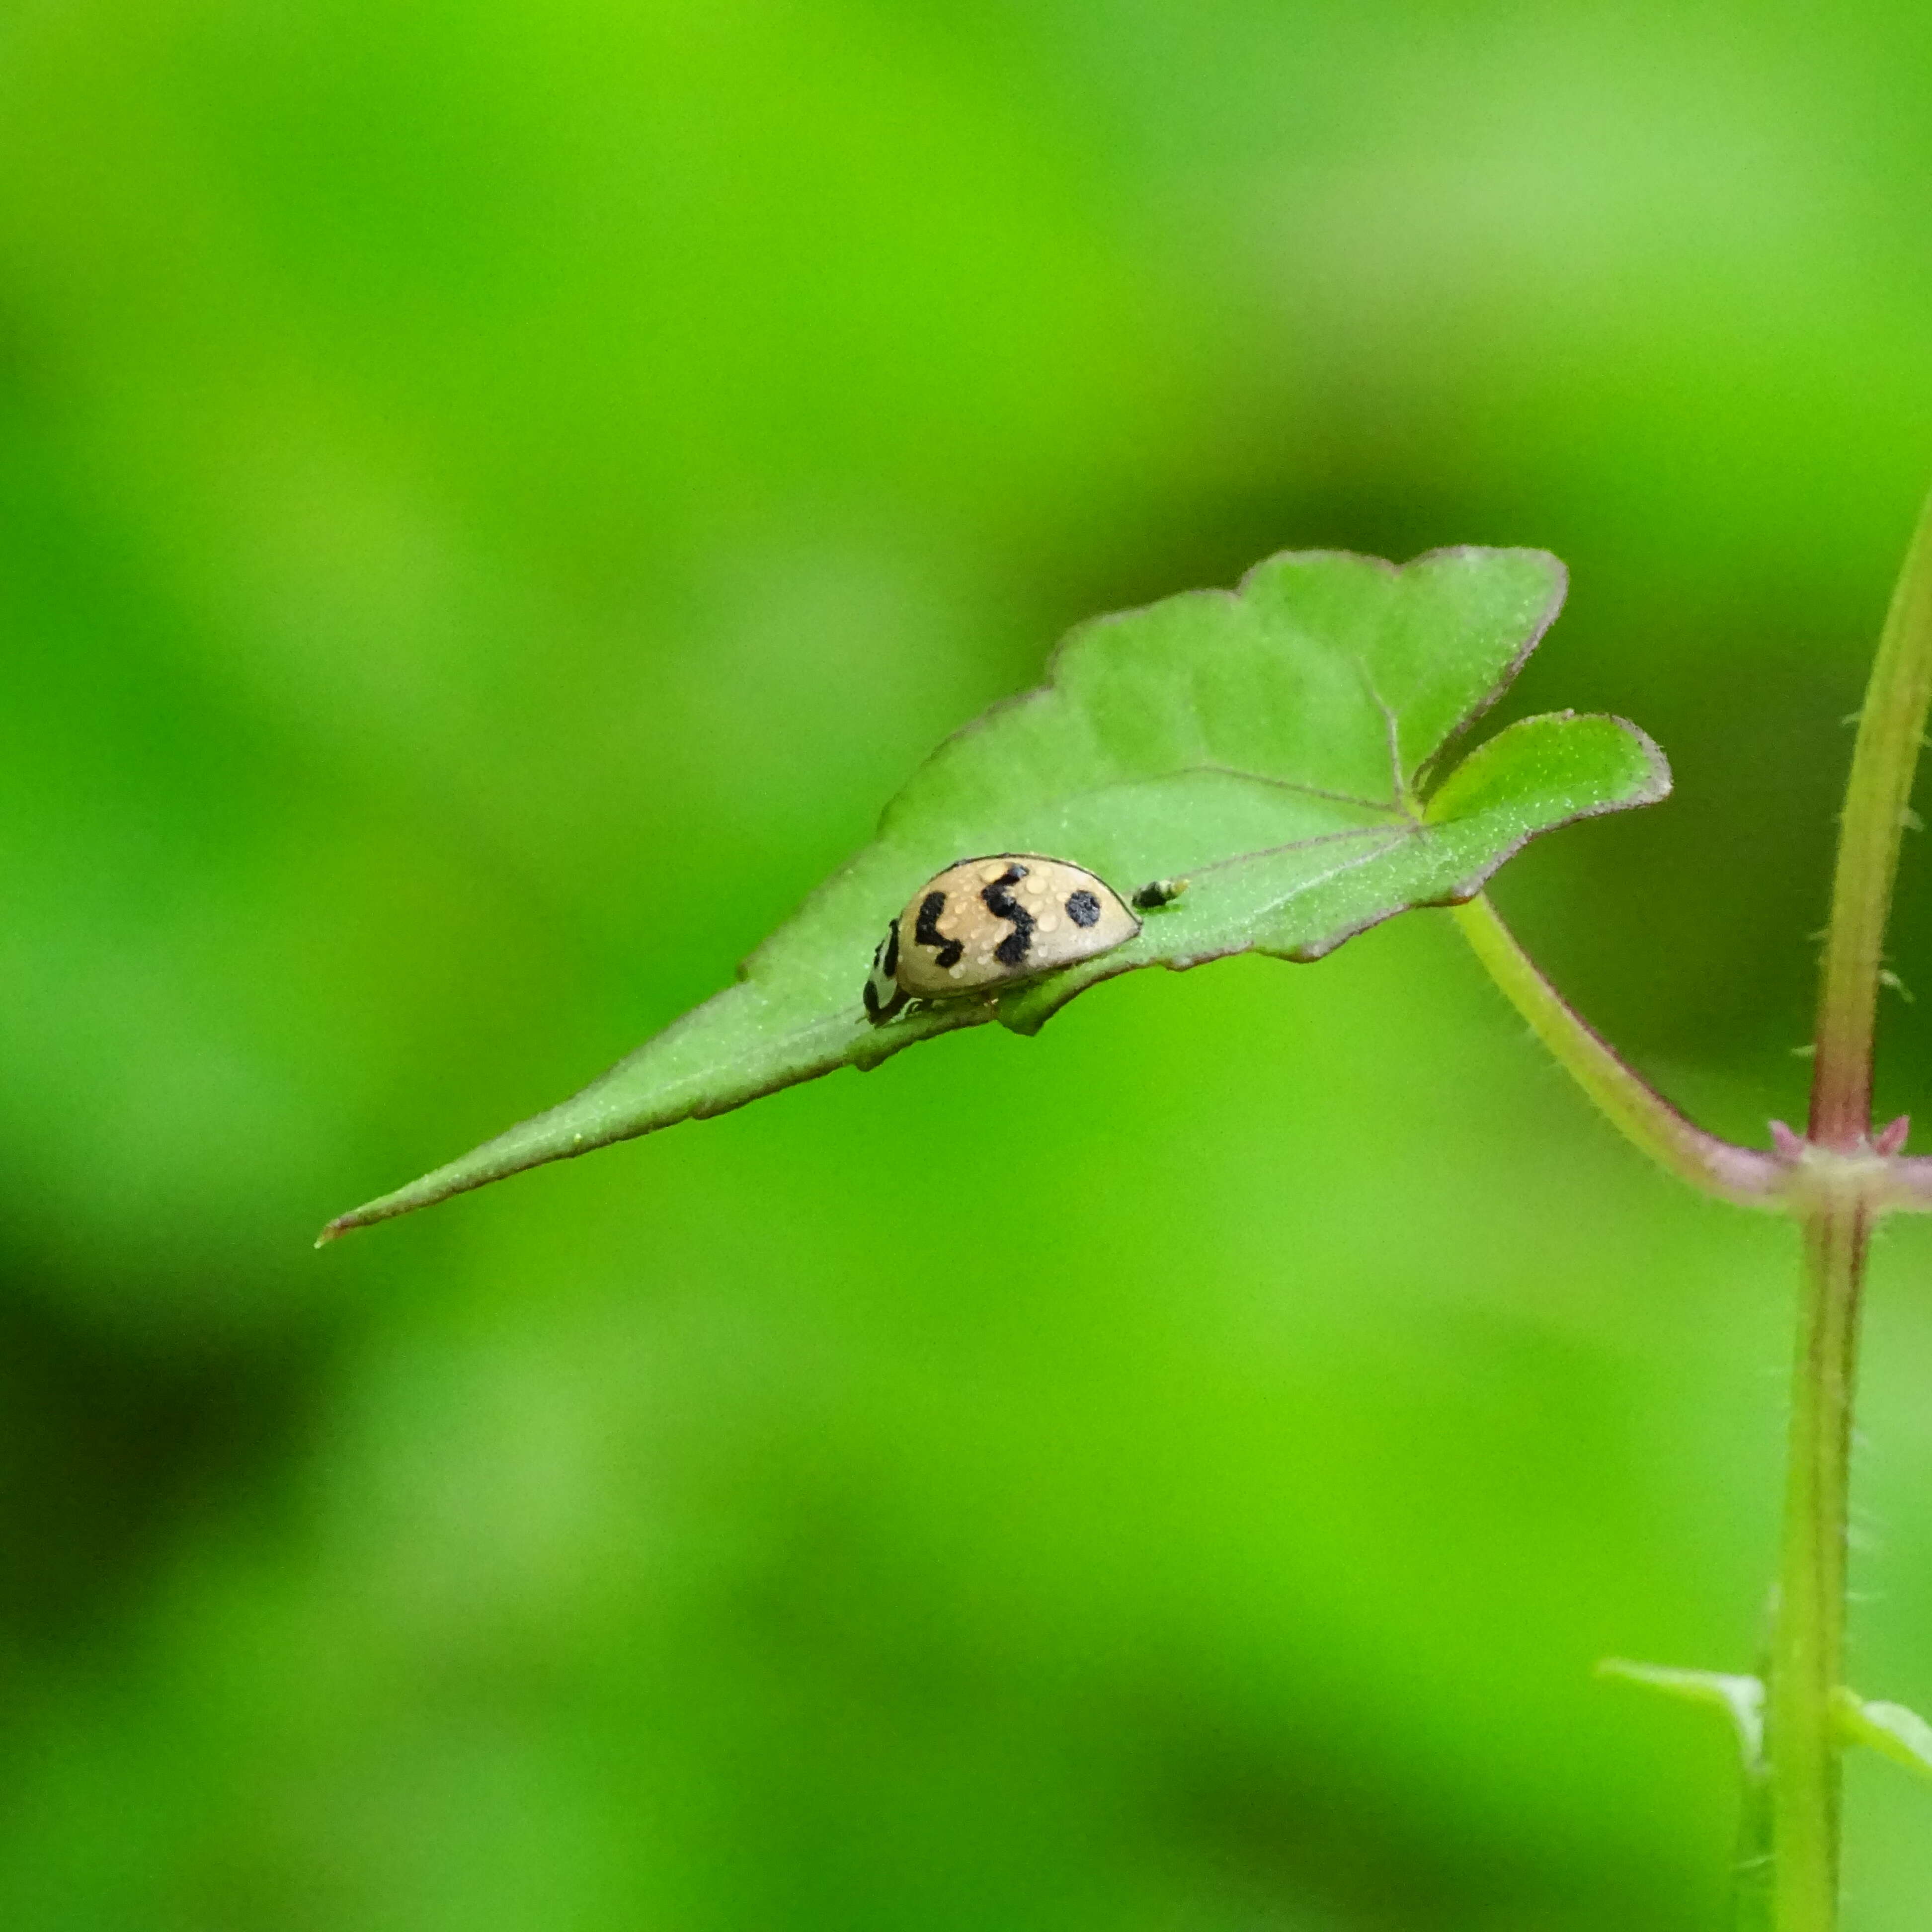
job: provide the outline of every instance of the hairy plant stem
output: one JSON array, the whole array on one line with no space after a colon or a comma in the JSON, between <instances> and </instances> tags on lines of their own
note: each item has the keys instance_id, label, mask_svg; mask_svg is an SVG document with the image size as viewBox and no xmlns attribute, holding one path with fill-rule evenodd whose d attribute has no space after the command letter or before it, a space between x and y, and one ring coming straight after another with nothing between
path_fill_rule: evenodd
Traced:
<instances>
[{"instance_id":1,"label":"hairy plant stem","mask_svg":"<svg viewBox=\"0 0 1932 1932\"><path fill-rule=\"evenodd\" d=\"M1833 896L1822 962L1809 1137L1819 1145L1849 1154L1864 1146L1870 1128L1874 1032L1885 934L1904 829L1910 822L1910 797L1932 692L1932 501L1928 501L1912 538L1888 614L1862 709L1840 826Z\"/></svg>"},{"instance_id":2,"label":"hairy plant stem","mask_svg":"<svg viewBox=\"0 0 1932 1932\"><path fill-rule=\"evenodd\" d=\"M1807 1212L1804 1223L1804 1273L1792 1386L1783 1543L1769 1670L1766 1739L1772 1814L1773 1924L1776 1932L1826 1932L1837 1922L1840 1763L1834 1705L1844 1670L1850 1455L1859 1305L1871 1216L1855 1189L1838 1190Z\"/></svg>"},{"instance_id":3,"label":"hairy plant stem","mask_svg":"<svg viewBox=\"0 0 1932 1932\"><path fill-rule=\"evenodd\" d=\"M1526 953L1485 896L1450 909L1466 939L1492 978L1545 1046L1614 1126L1642 1151L1688 1184L1737 1204L1778 1209L1790 1174L1787 1165L1771 1156L1730 1143L1699 1128L1653 1089L1569 1006Z\"/></svg>"},{"instance_id":4,"label":"hairy plant stem","mask_svg":"<svg viewBox=\"0 0 1932 1932\"><path fill-rule=\"evenodd\" d=\"M1774 1925L1777 1932L1830 1932L1837 1923L1840 1770L1834 1708L1844 1674L1850 1462L1859 1313L1875 1199L1870 1191L1874 1048L1884 938L1916 764L1932 695L1932 501L1922 514L1888 610L1861 713L1846 795L1822 970L1805 1178L1792 1196L1803 1216L1805 1269L1793 1374L1782 1557L1772 1642L1766 1741L1773 1816Z\"/></svg>"},{"instance_id":5,"label":"hairy plant stem","mask_svg":"<svg viewBox=\"0 0 1932 1932\"><path fill-rule=\"evenodd\" d=\"M1803 1226L1804 1270L1794 1369L1779 1580L1769 1651L1765 1742L1771 1825L1771 1915L1775 1932L1833 1932L1838 1922L1840 1744L1837 1713L1844 1672L1850 1463L1859 1315L1871 1228L1886 1210L1932 1208L1932 1163L1900 1155L1904 1122L1874 1141L1870 1119L1874 1040L1885 934L1915 772L1932 697L1932 502L1928 502L1910 548L1881 637L1860 718L1844 808L1821 976L1808 1134L1804 1142L1774 1123L1776 1154L1764 1156L1706 1134L1655 1093L1563 1001L1481 897L1454 910L1460 928L1504 992L1614 1126L1670 1172L1720 1198L1792 1212Z\"/></svg>"}]
</instances>

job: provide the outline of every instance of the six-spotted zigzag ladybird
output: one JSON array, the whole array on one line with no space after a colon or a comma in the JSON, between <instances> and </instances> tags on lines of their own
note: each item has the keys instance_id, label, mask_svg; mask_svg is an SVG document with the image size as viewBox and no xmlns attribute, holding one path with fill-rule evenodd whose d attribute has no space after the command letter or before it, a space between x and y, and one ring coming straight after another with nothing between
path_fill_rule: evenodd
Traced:
<instances>
[{"instance_id":1,"label":"six-spotted zigzag ladybird","mask_svg":"<svg viewBox=\"0 0 1932 1932\"><path fill-rule=\"evenodd\" d=\"M933 877L890 925L875 952L862 994L866 1014L876 1022L890 1018L910 999L934 1000L1000 989L1109 950L1138 934L1142 922L1114 891L1095 874L1068 862L1028 853L964 859Z\"/></svg>"}]
</instances>

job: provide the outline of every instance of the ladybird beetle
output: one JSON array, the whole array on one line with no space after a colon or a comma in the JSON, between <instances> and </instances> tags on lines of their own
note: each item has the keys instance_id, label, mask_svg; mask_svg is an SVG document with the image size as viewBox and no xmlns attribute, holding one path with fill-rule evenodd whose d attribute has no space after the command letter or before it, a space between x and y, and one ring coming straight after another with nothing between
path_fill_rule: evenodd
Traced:
<instances>
[{"instance_id":1,"label":"ladybird beetle","mask_svg":"<svg viewBox=\"0 0 1932 1932\"><path fill-rule=\"evenodd\" d=\"M1002 854L961 860L931 878L890 926L875 952L862 994L866 1013L876 1023L890 1018L910 999L934 1000L999 989L1110 950L1138 934L1142 922L1116 892L1095 874L1068 862L1030 854Z\"/></svg>"}]
</instances>

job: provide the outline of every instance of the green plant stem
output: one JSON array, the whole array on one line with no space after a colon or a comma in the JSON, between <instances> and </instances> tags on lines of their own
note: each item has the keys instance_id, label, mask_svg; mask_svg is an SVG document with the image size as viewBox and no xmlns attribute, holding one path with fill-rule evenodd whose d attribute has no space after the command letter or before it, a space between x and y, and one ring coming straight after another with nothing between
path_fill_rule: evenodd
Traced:
<instances>
[{"instance_id":1,"label":"green plant stem","mask_svg":"<svg viewBox=\"0 0 1932 1932\"><path fill-rule=\"evenodd\" d=\"M1696 1126L1646 1082L1562 998L1522 947L1485 896L1450 908L1463 935L1496 982L1546 1046L1615 1126L1640 1150L1688 1184L1738 1205L1775 1208L1781 1206L1790 1168L1768 1155L1724 1141Z\"/></svg>"},{"instance_id":2,"label":"green plant stem","mask_svg":"<svg viewBox=\"0 0 1932 1932\"><path fill-rule=\"evenodd\" d=\"M1556 993L1484 898L1454 909L1462 933L1505 994L1613 1125L1660 1165L1702 1190L1745 1204L1784 1207L1802 1219L1805 1264L1795 1365L1778 1593L1770 1648L1765 1754L1772 1826L1772 1916L1775 1932L1832 1932L1837 1924L1840 1826L1839 1704L1844 1667L1849 1478L1859 1316L1871 1226L1888 1208L1932 1205L1932 1174L1871 1134L1874 1048L1885 934L1916 769L1932 698L1932 500L1922 512L1888 610L1861 713L1847 787L1822 969L1808 1137L1802 1145L1783 1130L1776 1159L1732 1145L1700 1130L1648 1086Z\"/></svg>"},{"instance_id":3,"label":"green plant stem","mask_svg":"<svg viewBox=\"0 0 1932 1932\"><path fill-rule=\"evenodd\" d=\"M1861 712L1840 826L1832 902L1822 968L1809 1137L1820 1145L1849 1153L1864 1144L1870 1129L1874 1043L1884 937L1916 763L1932 697L1932 501L1928 501L1913 537L1888 613Z\"/></svg>"},{"instance_id":4,"label":"green plant stem","mask_svg":"<svg viewBox=\"0 0 1932 1932\"><path fill-rule=\"evenodd\" d=\"M1916 767L1932 695L1932 502L1928 502L1915 534L1887 615L1862 711L1847 786L1821 977L1808 1150L1792 1194L1804 1216L1805 1270L1793 1379L1783 1546L1772 1648L1766 1743L1773 1815L1774 1923L1777 1932L1830 1932L1837 1923L1840 1773L1834 1710L1843 1674L1850 1454L1859 1312L1875 1196L1870 1166L1874 1046L1884 938Z\"/></svg>"},{"instance_id":5,"label":"green plant stem","mask_svg":"<svg viewBox=\"0 0 1932 1932\"><path fill-rule=\"evenodd\" d=\"M1783 1544L1770 1665L1766 1741L1771 1784L1775 1932L1827 1932L1836 1924L1840 1808L1839 1740L1835 1707L1844 1669L1850 1452L1861 1292L1871 1214L1855 1189L1834 1191L1807 1212L1804 1225L1805 1266L1798 1346L1793 1374Z\"/></svg>"}]
</instances>

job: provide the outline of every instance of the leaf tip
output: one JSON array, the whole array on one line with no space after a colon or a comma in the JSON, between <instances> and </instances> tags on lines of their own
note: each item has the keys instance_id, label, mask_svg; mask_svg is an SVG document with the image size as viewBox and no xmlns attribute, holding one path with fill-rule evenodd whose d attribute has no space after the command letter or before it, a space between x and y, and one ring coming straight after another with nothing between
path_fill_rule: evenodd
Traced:
<instances>
[{"instance_id":1,"label":"leaf tip","mask_svg":"<svg viewBox=\"0 0 1932 1932\"><path fill-rule=\"evenodd\" d=\"M1634 722L1616 714L1606 714L1631 739L1647 770L1629 803L1638 807L1662 802L1672 794L1675 779L1667 756L1654 739Z\"/></svg>"},{"instance_id":2,"label":"leaf tip","mask_svg":"<svg viewBox=\"0 0 1932 1932\"><path fill-rule=\"evenodd\" d=\"M1834 1702L1840 1740L1848 1744L1862 1744L1923 1775L1932 1775L1932 1726L1907 1706L1889 1702L1864 1700L1847 1687L1840 1687Z\"/></svg>"},{"instance_id":3,"label":"leaf tip","mask_svg":"<svg viewBox=\"0 0 1932 1932\"><path fill-rule=\"evenodd\" d=\"M1598 1661L1594 1675L1721 1709L1730 1720L1746 1774L1755 1780L1763 1776L1765 1686L1757 1677L1654 1665L1612 1656Z\"/></svg>"}]
</instances>

